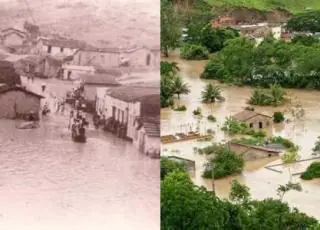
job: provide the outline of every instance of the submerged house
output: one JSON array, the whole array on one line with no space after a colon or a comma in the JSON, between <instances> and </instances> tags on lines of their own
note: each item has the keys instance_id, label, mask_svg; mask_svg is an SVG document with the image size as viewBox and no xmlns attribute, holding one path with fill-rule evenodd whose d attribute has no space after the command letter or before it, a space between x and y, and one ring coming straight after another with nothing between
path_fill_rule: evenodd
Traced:
<instances>
[{"instance_id":1,"label":"submerged house","mask_svg":"<svg viewBox=\"0 0 320 230\"><path fill-rule=\"evenodd\" d=\"M1 44L7 47L11 47L13 48L19 46L21 46L26 43L27 37L27 33L24 31L14 28L10 27L1 31L1 37L0 35L1 40Z\"/></svg>"},{"instance_id":2,"label":"submerged house","mask_svg":"<svg viewBox=\"0 0 320 230\"><path fill-rule=\"evenodd\" d=\"M83 74L94 74L95 72L95 67L91 66L87 66L71 65L63 64L62 67L62 79L67 80L74 80L79 79L80 75Z\"/></svg>"},{"instance_id":3,"label":"submerged house","mask_svg":"<svg viewBox=\"0 0 320 230\"><path fill-rule=\"evenodd\" d=\"M31 114L37 119L39 118L39 115L42 96L28 90L21 86L10 86L3 83L0 87L0 118L18 119L25 118Z\"/></svg>"},{"instance_id":4,"label":"submerged house","mask_svg":"<svg viewBox=\"0 0 320 230\"><path fill-rule=\"evenodd\" d=\"M254 111L247 110L243 110L243 111L238 113L231 117L234 120L245 123L251 128L258 129L262 129L267 127L272 124L273 120L274 119L270 116L264 114L258 113Z\"/></svg>"}]
</instances>

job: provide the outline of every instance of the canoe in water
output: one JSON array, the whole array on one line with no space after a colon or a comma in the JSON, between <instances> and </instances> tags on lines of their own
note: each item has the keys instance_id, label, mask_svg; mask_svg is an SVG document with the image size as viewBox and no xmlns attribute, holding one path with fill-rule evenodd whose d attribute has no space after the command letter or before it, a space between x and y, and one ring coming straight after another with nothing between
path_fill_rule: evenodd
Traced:
<instances>
[{"instance_id":1,"label":"canoe in water","mask_svg":"<svg viewBox=\"0 0 320 230\"><path fill-rule=\"evenodd\" d=\"M18 125L17 126L18 129L34 129L39 127L39 125L35 122L31 121L29 122L24 122Z\"/></svg>"}]
</instances>

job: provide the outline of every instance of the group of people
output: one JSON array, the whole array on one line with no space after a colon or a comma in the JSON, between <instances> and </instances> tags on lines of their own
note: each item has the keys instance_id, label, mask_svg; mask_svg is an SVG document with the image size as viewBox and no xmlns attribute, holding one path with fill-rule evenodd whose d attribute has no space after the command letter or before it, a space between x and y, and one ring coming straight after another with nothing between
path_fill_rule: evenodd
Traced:
<instances>
[{"instance_id":1,"label":"group of people","mask_svg":"<svg viewBox=\"0 0 320 230\"><path fill-rule=\"evenodd\" d=\"M76 131L78 135L81 133L79 133L81 129L82 129L89 124L87 120L86 119L85 114L82 113L78 110L77 109L75 113L74 110L71 110L70 115L70 121L72 121L72 123L71 128ZM70 128L70 125L69 126Z\"/></svg>"}]
</instances>

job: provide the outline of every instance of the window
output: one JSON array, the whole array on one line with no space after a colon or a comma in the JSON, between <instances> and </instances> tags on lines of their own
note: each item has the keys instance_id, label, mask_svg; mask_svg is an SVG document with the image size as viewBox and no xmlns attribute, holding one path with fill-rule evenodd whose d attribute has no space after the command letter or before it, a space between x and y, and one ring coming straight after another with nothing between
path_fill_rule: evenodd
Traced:
<instances>
[{"instance_id":1,"label":"window","mask_svg":"<svg viewBox=\"0 0 320 230\"><path fill-rule=\"evenodd\" d=\"M62 46L60 49L61 54L62 53L64 52L64 48Z\"/></svg>"},{"instance_id":2,"label":"window","mask_svg":"<svg viewBox=\"0 0 320 230\"><path fill-rule=\"evenodd\" d=\"M262 122L259 122L259 128L262 129L263 127L263 126Z\"/></svg>"},{"instance_id":3,"label":"window","mask_svg":"<svg viewBox=\"0 0 320 230\"><path fill-rule=\"evenodd\" d=\"M52 47L50 46L47 47L47 52L50 53L51 53L52 49Z\"/></svg>"},{"instance_id":4,"label":"window","mask_svg":"<svg viewBox=\"0 0 320 230\"><path fill-rule=\"evenodd\" d=\"M250 128L253 128L253 123L250 123L249 127L250 125Z\"/></svg>"}]
</instances>

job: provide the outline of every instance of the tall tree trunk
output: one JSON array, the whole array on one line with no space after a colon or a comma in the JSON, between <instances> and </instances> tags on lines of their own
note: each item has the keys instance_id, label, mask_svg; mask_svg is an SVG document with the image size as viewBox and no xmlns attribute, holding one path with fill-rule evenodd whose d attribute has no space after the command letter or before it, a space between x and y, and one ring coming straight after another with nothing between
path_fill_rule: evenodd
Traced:
<instances>
[{"instance_id":1,"label":"tall tree trunk","mask_svg":"<svg viewBox=\"0 0 320 230\"><path fill-rule=\"evenodd\" d=\"M167 45L164 49L164 53L165 57L169 57L168 49Z\"/></svg>"}]
</instances>

